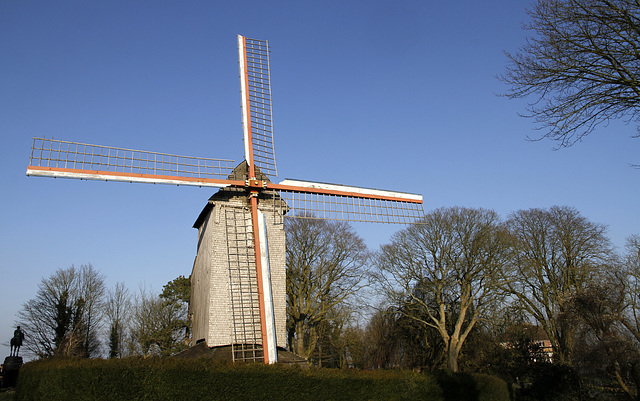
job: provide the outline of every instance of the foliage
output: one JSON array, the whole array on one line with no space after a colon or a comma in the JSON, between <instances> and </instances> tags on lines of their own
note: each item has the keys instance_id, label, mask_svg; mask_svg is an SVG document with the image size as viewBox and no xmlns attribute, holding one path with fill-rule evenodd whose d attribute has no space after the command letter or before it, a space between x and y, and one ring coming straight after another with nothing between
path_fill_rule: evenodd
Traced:
<instances>
[{"instance_id":1,"label":"foliage","mask_svg":"<svg viewBox=\"0 0 640 401\"><path fill-rule=\"evenodd\" d=\"M191 284L190 279L182 275L180 275L175 279L169 282L163 286L163 290L160 294L160 298L164 299L169 302L176 303L180 303L188 305L190 301L191 289Z\"/></svg>"},{"instance_id":2,"label":"foliage","mask_svg":"<svg viewBox=\"0 0 640 401\"><path fill-rule=\"evenodd\" d=\"M438 371L435 375L440 386L443 390L444 401L497 401L510 399L508 388L504 381L494 376L479 374L457 373L453 374L445 371Z\"/></svg>"},{"instance_id":3,"label":"foliage","mask_svg":"<svg viewBox=\"0 0 640 401\"><path fill-rule=\"evenodd\" d=\"M24 304L17 316L26 336L24 346L33 355L41 358L59 356L92 357L100 353L99 331L103 317L103 307L105 291L104 278L90 265L83 265L79 268L72 267L58 270L48 278L42 279L35 297Z\"/></svg>"},{"instance_id":4,"label":"foliage","mask_svg":"<svg viewBox=\"0 0 640 401\"><path fill-rule=\"evenodd\" d=\"M163 290L159 296L169 305L179 310L182 314L180 321L176 321L176 325L182 322L182 327L178 328L184 333L182 339L184 346L188 346L191 340L190 336L191 326L191 320L189 316L191 291L191 279L181 275L163 286Z\"/></svg>"},{"instance_id":5,"label":"foliage","mask_svg":"<svg viewBox=\"0 0 640 401\"><path fill-rule=\"evenodd\" d=\"M493 374L508 382L516 399L613 399L625 393L631 400L638 397L640 375L640 236L630 236L625 254L618 257L610 248L604 226L590 222L573 208L555 206L548 209L520 210L502 223L493 212L481 209L447 208L428 213L424 224L414 225L393 235L392 243L382 248L377 275L388 297L385 308L372 315L365 327L357 327L353 305L356 291L364 285L368 253L349 226L330 227L318 222L296 227L296 247L288 250L288 262L297 261L288 282L288 290L304 288L305 324L300 332L289 318L288 334L306 341L309 361L323 367L379 369L370 372L322 370L303 371L281 367L240 367L199 362L191 367L164 357L187 347L190 279L180 276L166 284L159 295L143 290L132 301L121 282L104 298L85 295L104 292L103 277L90 267L60 270L41 283L37 298L26 303L22 314L41 310L46 329L48 343L33 342L51 364L28 364L27 372L22 399L70 398L66 385L77 391L71 397L92 399L99 392L121 399L125 390L142 398L165 399L188 390L175 382L210 384L206 391L228 392L233 397L266 398L266 392L238 392L238 380L271 388L277 383L298 396L332 398L399 399L438 393L437 399L504 399L505 387L501 380L467 373L456 374L440 372L435 376L414 373L437 371L451 355L451 339L458 335L457 370ZM113 365L59 358L65 356L86 357L104 312ZM538 342L546 336L553 342L554 354L551 360ZM28 336L25 343L40 338L24 319L20 323ZM388 372L383 369L413 368L416 372ZM139 355L145 358L126 358L116 361L126 355ZM436 378L443 391L434 392ZM85 380L74 389L75 378ZM30 386L41 393L28 393Z\"/></svg>"},{"instance_id":6,"label":"foliage","mask_svg":"<svg viewBox=\"0 0 640 401\"><path fill-rule=\"evenodd\" d=\"M466 387L459 389L461 380L456 380L450 383L438 382L433 376L407 371L369 371L322 369L303 369L281 365L243 364L231 364L217 363L207 359L185 360L170 358L125 358L106 360L52 360L27 363L23 367L17 389L17 400L56 399L72 399L103 400L124 399L137 400L142 399L165 400L182 399L186 393L193 399L233 399L324 400L328 399L339 400L365 399L372 400L409 399L446 400L442 394L456 390L461 399L505 401L509 399L505 383L496 378L482 375L465 375L464 380ZM441 390L441 386L456 386L455 390L447 387Z\"/></svg>"},{"instance_id":7,"label":"foliage","mask_svg":"<svg viewBox=\"0 0 640 401\"><path fill-rule=\"evenodd\" d=\"M610 120L625 117L629 120L637 120L640 112L640 54L637 50L640 46L640 3L634 0L539 0L529 12L531 20L524 28L534 34L516 54L507 53L509 63L506 72L501 78L511 89L505 96L512 98L535 96L529 107L529 114L546 132L543 136L557 141L559 147L572 145L593 131L597 126Z\"/></svg>"},{"instance_id":8,"label":"foliage","mask_svg":"<svg viewBox=\"0 0 640 401\"><path fill-rule=\"evenodd\" d=\"M133 304L130 327L130 335L128 343L128 354L146 357L155 356L167 356L186 349L185 338L185 330L188 326L187 317L187 306L179 301L179 297L167 296L163 298L157 294L141 289L139 294L135 298Z\"/></svg>"},{"instance_id":9,"label":"foliage","mask_svg":"<svg viewBox=\"0 0 640 401\"><path fill-rule=\"evenodd\" d=\"M521 378L522 382L522 389L519 393L518 400L529 401L537 400L544 401L577 401L581 399L580 392L580 383L579 378L574 369L569 366L561 364L542 363L538 363L531 366L526 377Z\"/></svg>"}]
</instances>

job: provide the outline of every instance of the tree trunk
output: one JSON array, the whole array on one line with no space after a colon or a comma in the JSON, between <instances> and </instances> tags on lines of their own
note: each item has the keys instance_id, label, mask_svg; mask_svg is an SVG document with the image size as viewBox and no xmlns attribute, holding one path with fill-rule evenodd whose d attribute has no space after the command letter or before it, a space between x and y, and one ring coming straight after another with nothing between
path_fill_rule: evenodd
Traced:
<instances>
[{"instance_id":1,"label":"tree trunk","mask_svg":"<svg viewBox=\"0 0 640 401\"><path fill-rule=\"evenodd\" d=\"M305 356L305 346L304 339L305 335L304 330L304 322L299 321L296 322L295 337L295 353L300 356Z\"/></svg>"},{"instance_id":2,"label":"tree trunk","mask_svg":"<svg viewBox=\"0 0 640 401\"><path fill-rule=\"evenodd\" d=\"M460 345L458 340L452 338L449 343L447 354L447 369L452 372L458 372L458 360L460 349Z\"/></svg>"}]
</instances>

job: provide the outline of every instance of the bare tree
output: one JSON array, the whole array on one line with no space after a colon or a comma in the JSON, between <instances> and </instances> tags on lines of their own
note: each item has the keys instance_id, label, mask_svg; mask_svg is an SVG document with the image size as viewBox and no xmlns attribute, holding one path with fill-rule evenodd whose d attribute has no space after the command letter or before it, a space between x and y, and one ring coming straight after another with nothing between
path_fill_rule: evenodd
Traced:
<instances>
[{"instance_id":1,"label":"bare tree","mask_svg":"<svg viewBox=\"0 0 640 401\"><path fill-rule=\"evenodd\" d=\"M622 258L614 257L607 263L605 271L597 273L597 279L585 282L584 286L571 293L562 306L562 311L556 319L560 325L570 327L575 333L575 345L573 349L571 361L573 365L581 374L584 382L590 382L589 387L605 392L614 383L632 400L638 399L638 389L640 385L640 341L639 300L638 291L640 287L640 237L632 236L627 239L627 253Z\"/></svg>"},{"instance_id":2,"label":"bare tree","mask_svg":"<svg viewBox=\"0 0 640 401\"><path fill-rule=\"evenodd\" d=\"M623 286L619 286L614 274L607 279L590 283L586 289L577 294L569 300L566 314L573 326L577 328L578 334L573 361L575 366L580 370L584 377L599 382L607 378L617 383L621 390L632 400L636 400L638 394L637 389L640 382L640 373L638 369L640 362L640 353L637 343L621 323L625 306L625 291Z\"/></svg>"},{"instance_id":3,"label":"bare tree","mask_svg":"<svg viewBox=\"0 0 640 401\"><path fill-rule=\"evenodd\" d=\"M26 302L18 314L18 319L26 334L25 348L34 355L38 357L68 356L85 357L97 356L100 352L99 332L103 315L103 305L105 289L104 277L89 265L83 265L78 269L73 266L67 269L60 269L41 282L35 298Z\"/></svg>"},{"instance_id":4,"label":"bare tree","mask_svg":"<svg viewBox=\"0 0 640 401\"><path fill-rule=\"evenodd\" d=\"M365 266L370 256L363 241L347 223L326 220L289 218L285 220L286 244L287 288L287 327L289 348L301 356L310 360L318 345L320 324L329 322L330 315L335 320L340 311L349 310L338 306L345 304L363 284Z\"/></svg>"},{"instance_id":5,"label":"bare tree","mask_svg":"<svg viewBox=\"0 0 640 401\"><path fill-rule=\"evenodd\" d=\"M371 316L363 334L364 340L364 366L371 369L392 368L396 368L404 365L401 350L402 346L398 330L397 317L395 310L391 309L389 310L378 310Z\"/></svg>"},{"instance_id":6,"label":"bare tree","mask_svg":"<svg viewBox=\"0 0 640 401\"><path fill-rule=\"evenodd\" d=\"M613 338L618 340L623 346L616 344L608 348L618 358L612 358L615 376L616 380L625 393L635 399L639 399L640 377L640 235L635 234L627 238L626 253L623 257L621 270L617 275L617 279L609 292L603 296L597 298L601 302L605 302L607 308L616 312L615 317L620 324L626 329L626 334L635 340L633 345L629 346L624 335L619 334ZM610 301L612 294L622 294L622 299L615 303ZM621 368L632 367L626 375L620 372Z\"/></svg>"},{"instance_id":7,"label":"bare tree","mask_svg":"<svg viewBox=\"0 0 640 401\"><path fill-rule=\"evenodd\" d=\"M512 98L535 97L528 109L528 116L534 118L542 130L547 131L540 137L557 141L558 147L570 146L590 133L599 125L613 119L624 118L637 121L640 109L640 3L636 0L540 0L528 11L531 21L523 27L534 34L519 51L513 54L507 53L509 63L505 73L501 78L511 88L505 96Z\"/></svg>"},{"instance_id":8,"label":"bare tree","mask_svg":"<svg viewBox=\"0 0 640 401\"><path fill-rule=\"evenodd\" d=\"M620 316L620 320L625 327L634 338L640 343L640 235L633 235L627 238L626 250L626 254L624 255L622 272L618 276L617 285L624 290L626 296L624 305L625 307L624 313Z\"/></svg>"},{"instance_id":9,"label":"bare tree","mask_svg":"<svg viewBox=\"0 0 640 401\"><path fill-rule=\"evenodd\" d=\"M381 273L377 276L391 304L400 305L399 312L425 326L437 330L444 344L446 364L447 368L454 372L458 371L458 359L463 344L478 321L482 319L487 309L495 306L500 297L499 286L499 273L505 251L505 243L497 213L489 210L456 207L438 209L427 214L421 224L416 224L394 234L391 243L382 247L377 264Z\"/></svg>"},{"instance_id":10,"label":"bare tree","mask_svg":"<svg viewBox=\"0 0 640 401\"><path fill-rule=\"evenodd\" d=\"M627 249L627 258L626 263L630 266L636 268L640 270L640 235L636 234L627 238L626 251Z\"/></svg>"},{"instance_id":11,"label":"bare tree","mask_svg":"<svg viewBox=\"0 0 640 401\"><path fill-rule=\"evenodd\" d=\"M549 209L533 209L517 211L510 216L507 223L512 242L510 263L504 271L507 277L506 288L517 301L519 306L542 326L551 341L554 351L554 358L563 363L570 363L574 341L575 327L558 318L565 313L568 300L585 288L588 283L599 278L612 257L609 241L605 235L606 227L589 221L573 208L553 206Z\"/></svg>"},{"instance_id":12,"label":"bare tree","mask_svg":"<svg viewBox=\"0 0 640 401\"><path fill-rule=\"evenodd\" d=\"M401 307L391 306L384 310L379 310L371 316L363 334L364 338L364 345L363 366L370 369L391 368L402 368L435 369L441 366L446 354L441 337L437 331L430 327L426 326L416 319L408 317L399 311Z\"/></svg>"},{"instance_id":13,"label":"bare tree","mask_svg":"<svg viewBox=\"0 0 640 401\"><path fill-rule=\"evenodd\" d=\"M131 304L129 291L124 285L124 283L118 282L113 289L109 291L105 308L105 313L108 321L109 339L109 358L116 358L122 356L124 349L124 341L130 313Z\"/></svg>"},{"instance_id":14,"label":"bare tree","mask_svg":"<svg viewBox=\"0 0 640 401\"><path fill-rule=\"evenodd\" d=\"M167 300L147 289L141 288L139 293L134 298L130 321L130 327L128 343L128 353L145 357L154 356L167 356L185 349L184 336L185 319L187 312L184 304Z\"/></svg>"},{"instance_id":15,"label":"bare tree","mask_svg":"<svg viewBox=\"0 0 640 401\"><path fill-rule=\"evenodd\" d=\"M84 326L84 342L83 349L86 357L96 356L100 354L102 345L100 339L100 334L102 327L104 315L104 307L106 288L104 281L104 276L97 271L90 265L82 265L79 270L78 283L78 292L80 295L82 306L82 312L81 321Z\"/></svg>"}]
</instances>

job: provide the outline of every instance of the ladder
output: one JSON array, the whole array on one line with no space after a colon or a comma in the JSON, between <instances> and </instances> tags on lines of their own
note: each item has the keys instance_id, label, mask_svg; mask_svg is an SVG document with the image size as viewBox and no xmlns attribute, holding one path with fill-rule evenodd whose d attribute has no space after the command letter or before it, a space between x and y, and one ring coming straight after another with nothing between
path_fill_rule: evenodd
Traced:
<instances>
[{"instance_id":1,"label":"ladder","mask_svg":"<svg viewBox=\"0 0 640 401\"><path fill-rule=\"evenodd\" d=\"M229 285L232 326L233 330L232 353L232 361L263 362L262 340L259 308L258 287L256 273L251 215L248 209L241 207L228 206L224 208L226 231L228 247Z\"/></svg>"}]
</instances>

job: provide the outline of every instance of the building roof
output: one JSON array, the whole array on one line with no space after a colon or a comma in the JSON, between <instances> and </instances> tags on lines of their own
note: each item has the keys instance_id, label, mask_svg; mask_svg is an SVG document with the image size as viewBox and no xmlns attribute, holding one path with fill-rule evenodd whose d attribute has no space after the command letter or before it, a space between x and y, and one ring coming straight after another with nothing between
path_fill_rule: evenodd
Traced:
<instances>
[{"instance_id":1,"label":"building roof","mask_svg":"<svg viewBox=\"0 0 640 401\"><path fill-rule=\"evenodd\" d=\"M243 188L231 187L222 188L212 195L194 223L192 227L198 229L202 224L213 208L215 201L228 201L235 198L240 198L247 199L247 194ZM283 210L283 215L289 209L276 191L270 190L268 191L262 191L259 196L259 200L266 201L271 201L279 210ZM248 166L246 160L237 165L227 179L237 181L246 181L248 178ZM266 174L262 173L256 165L255 168L256 178L261 181L271 182ZM247 206L250 205L247 200Z\"/></svg>"}]
</instances>

